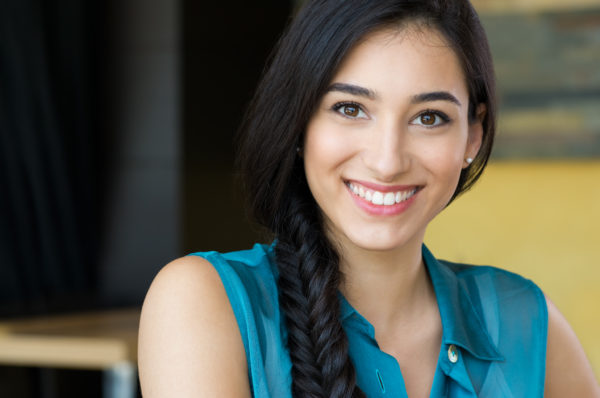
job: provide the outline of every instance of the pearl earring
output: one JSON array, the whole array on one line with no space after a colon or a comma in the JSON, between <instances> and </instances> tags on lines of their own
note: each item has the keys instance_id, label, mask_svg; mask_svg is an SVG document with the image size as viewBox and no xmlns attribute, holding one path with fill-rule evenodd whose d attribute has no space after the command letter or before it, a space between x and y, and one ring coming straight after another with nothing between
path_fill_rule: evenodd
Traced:
<instances>
[{"instance_id":1,"label":"pearl earring","mask_svg":"<svg viewBox=\"0 0 600 398\"><path fill-rule=\"evenodd\" d=\"M473 159L471 158L466 158L466 162L469 164L471 164L473 161Z\"/></svg>"}]
</instances>

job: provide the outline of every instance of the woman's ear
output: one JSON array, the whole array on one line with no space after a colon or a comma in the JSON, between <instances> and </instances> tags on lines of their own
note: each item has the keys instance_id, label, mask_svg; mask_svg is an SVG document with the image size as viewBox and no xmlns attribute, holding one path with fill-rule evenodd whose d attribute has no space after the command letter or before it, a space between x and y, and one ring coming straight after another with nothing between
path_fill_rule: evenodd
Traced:
<instances>
[{"instance_id":1,"label":"woman's ear","mask_svg":"<svg viewBox=\"0 0 600 398\"><path fill-rule=\"evenodd\" d=\"M482 143L483 131L483 121L485 117L487 109L485 104L482 103L477 106L475 119L469 123L469 127L467 143L464 159L465 159L463 166L464 169L469 166L478 153Z\"/></svg>"}]
</instances>

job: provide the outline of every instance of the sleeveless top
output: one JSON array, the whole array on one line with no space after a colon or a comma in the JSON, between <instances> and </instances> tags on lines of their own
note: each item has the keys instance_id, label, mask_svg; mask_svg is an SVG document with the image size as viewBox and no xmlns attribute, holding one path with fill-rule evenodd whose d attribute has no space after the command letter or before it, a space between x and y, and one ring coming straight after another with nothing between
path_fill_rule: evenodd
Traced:
<instances>
[{"instance_id":1,"label":"sleeveless top","mask_svg":"<svg viewBox=\"0 0 600 398\"><path fill-rule=\"evenodd\" d=\"M430 396L458 398L475 397L543 397L544 389L547 328L547 309L544 295L534 283L515 274L492 267L463 265L437 260L423 245L423 258L435 291L443 329L442 342ZM286 345L287 332L278 303L277 273L273 246L256 244L252 249L221 254L217 252L193 253L210 261L219 273L234 312L245 347L251 391L255 398L291 398L291 361ZM407 397L401 370L395 358L379 349L373 326L352 307L340 293L341 320L349 341L349 354L356 370L358 386L370 397Z\"/></svg>"}]
</instances>

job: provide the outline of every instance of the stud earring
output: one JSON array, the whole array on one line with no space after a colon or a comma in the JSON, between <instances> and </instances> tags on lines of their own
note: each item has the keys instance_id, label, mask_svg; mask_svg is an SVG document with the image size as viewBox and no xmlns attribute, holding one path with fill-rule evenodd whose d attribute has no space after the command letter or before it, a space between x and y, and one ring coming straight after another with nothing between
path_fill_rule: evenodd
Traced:
<instances>
[{"instance_id":1,"label":"stud earring","mask_svg":"<svg viewBox=\"0 0 600 398\"><path fill-rule=\"evenodd\" d=\"M470 165L473 161L473 159L471 158L467 158L465 159L468 164Z\"/></svg>"}]
</instances>

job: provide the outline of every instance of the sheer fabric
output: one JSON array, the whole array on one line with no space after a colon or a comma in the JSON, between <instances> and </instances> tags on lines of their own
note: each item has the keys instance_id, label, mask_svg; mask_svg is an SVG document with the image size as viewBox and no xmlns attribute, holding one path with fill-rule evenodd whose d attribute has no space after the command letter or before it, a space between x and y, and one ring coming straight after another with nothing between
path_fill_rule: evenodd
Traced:
<instances>
[{"instance_id":1,"label":"sheer fabric","mask_svg":"<svg viewBox=\"0 0 600 398\"><path fill-rule=\"evenodd\" d=\"M534 283L515 274L492 267L457 264L436 260L424 245L423 257L435 290L443 328L443 337L436 371L430 396L459 398L474 397L543 397L547 330L547 310L544 295ZM221 277L238 323L245 348L253 397L291 397L291 361L285 345L287 332L278 306L277 275L273 255L273 246L257 244L250 250L222 254L215 252L194 253L211 262ZM377 344L373 326L352 307L340 293L343 326L348 335L351 357L356 367L358 384L368 397L407 397L401 370L395 358L380 350Z\"/></svg>"}]
</instances>

